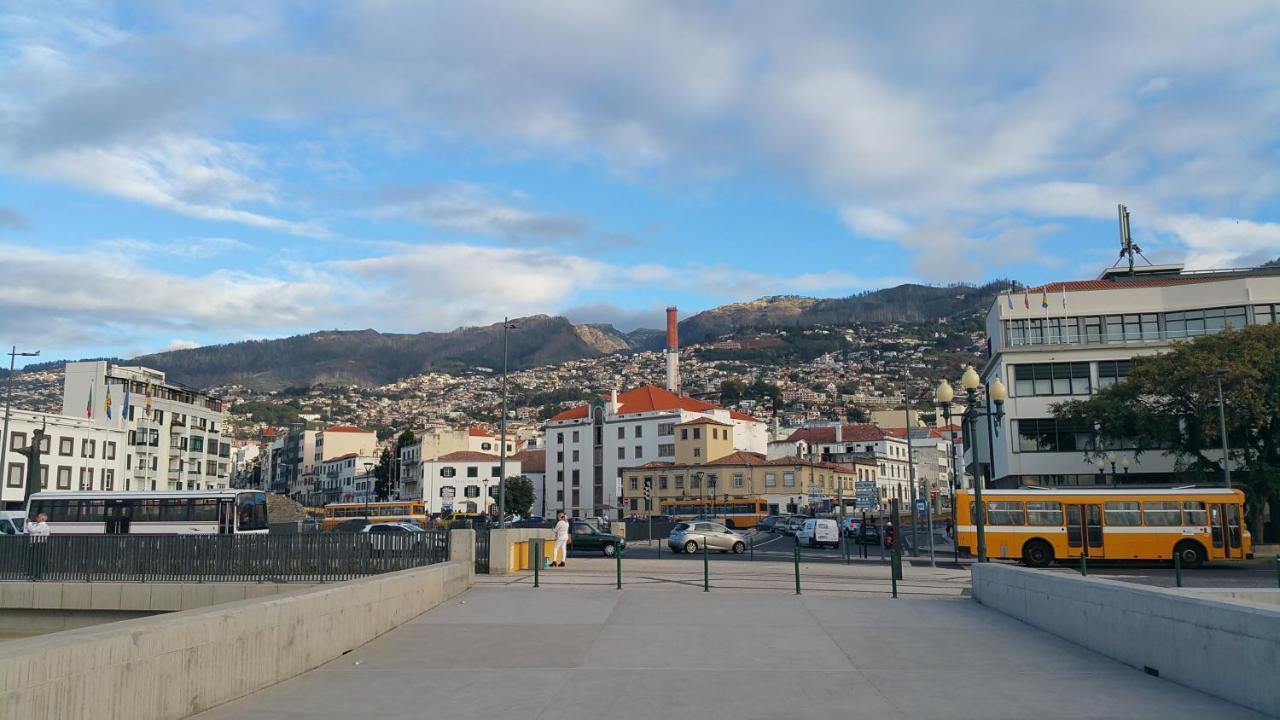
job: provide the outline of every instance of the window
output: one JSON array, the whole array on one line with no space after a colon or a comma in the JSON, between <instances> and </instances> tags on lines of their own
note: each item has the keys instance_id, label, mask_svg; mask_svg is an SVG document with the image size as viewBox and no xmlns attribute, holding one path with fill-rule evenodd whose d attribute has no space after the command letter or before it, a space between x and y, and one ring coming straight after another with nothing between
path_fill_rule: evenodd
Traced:
<instances>
[{"instance_id":1,"label":"window","mask_svg":"<svg viewBox=\"0 0 1280 720\"><path fill-rule=\"evenodd\" d=\"M464 496L468 498L478 498L481 494L481 488L476 485L469 485L464 487Z\"/></svg>"},{"instance_id":2,"label":"window","mask_svg":"<svg viewBox=\"0 0 1280 720\"><path fill-rule=\"evenodd\" d=\"M701 429L696 426L693 430L693 439L697 440L701 438Z\"/></svg>"},{"instance_id":3,"label":"window","mask_svg":"<svg viewBox=\"0 0 1280 720\"><path fill-rule=\"evenodd\" d=\"M492 449L492 443L488 442L482 442L481 445L481 451L488 451Z\"/></svg>"},{"instance_id":4,"label":"window","mask_svg":"<svg viewBox=\"0 0 1280 720\"><path fill-rule=\"evenodd\" d=\"M478 470L478 466L468 466L466 469L466 477L471 478L475 478L479 476Z\"/></svg>"},{"instance_id":5,"label":"window","mask_svg":"<svg viewBox=\"0 0 1280 720\"><path fill-rule=\"evenodd\" d=\"M786 487L794 487L796 484L796 478L794 472L783 472L783 485Z\"/></svg>"},{"instance_id":6,"label":"window","mask_svg":"<svg viewBox=\"0 0 1280 720\"><path fill-rule=\"evenodd\" d=\"M675 489L681 489L685 488L685 480L684 475L675 475Z\"/></svg>"},{"instance_id":7,"label":"window","mask_svg":"<svg viewBox=\"0 0 1280 720\"><path fill-rule=\"evenodd\" d=\"M159 501L160 505L159 509L160 521L169 522L186 522L189 518L189 500L176 498L166 498Z\"/></svg>"},{"instance_id":8,"label":"window","mask_svg":"<svg viewBox=\"0 0 1280 720\"><path fill-rule=\"evenodd\" d=\"M660 423L658 426L658 436L674 436L674 423L669 422L667 423Z\"/></svg>"},{"instance_id":9,"label":"window","mask_svg":"<svg viewBox=\"0 0 1280 720\"><path fill-rule=\"evenodd\" d=\"M19 488L23 487L23 465L15 463L10 463L6 474L7 478L6 485L12 488Z\"/></svg>"},{"instance_id":10,"label":"window","mask_svg":"<svg viewBox=\"0 0 1280 720\"><path fill-rule=\"evenodd\" d=\"M1090 394L1090 368L1088 363L1047 363L1017 365L1013 366L1014 390L1015 396L1085 395Z\"/></svg>"},{"instance_id":11,"label":"window","mask_svg":"<svg viewBox=\"0 0 1280 720\"><path fill-rule=\"evenodd\" d=\"M555 435L557 444L562 445L564 444L564 432L560 432Z\"/></svg>"},{"instance_id":12,"label":"window","mask_svg":"<svg viewBox=\"0 0 1280 720\"><path fill-rule=\"evenodd\" d=\"M637 424L634 428L634 438L641 438L643 435L642 431L644 426Z\"/></svg>"},{"instance_id":13,"label":"window","mask_svg":"<svg viewBox=\"0 0 1280 720\"><path fill-rule=\"evenodd\" d=\"M104 442L104 458L107 460L114 460L116 456L116 443L111 441Z\"/></svg>"},{"instance_id":14,"label":"window","mask_svg":"<svg viewBox=\"0 0 1280 720\"><path fill-rule=\"evenodd\" d=\"M93 481L93 468L80 468L79 489L85 491L93 489L92 485Z\"/></svg>"},{"instance_id":15,"label":"window","mask_svg":"<svg viewBox=\"0 0 1280 720\"><path fill-rule=\"evenodd\" d=\"M441 468L439 476L446 478L452 478L456 476L456 468L448 466Z\"/></svg>"},{"instance_id":16,"label":"window","mask_svg":"<svg viewBox=\"0 0 1280 720\"><path fill-rule=\"evenodd\" d=\"M1023 503L1019 501L992 501L986 503L987 509L987 522L992 525L1013 526L1025 525Z\"/></svg>"},{"instance_id":17,"label":"window","mask_svg":"<svg viewBox=\"0 0 1280 720\"><path fill-rule=\"evenodd\" d=\"M1184 525L1189 526L1204 526L1208 524L1208 519L1206 509L1206 503L1199 501L1186 501L1183 504Z\"/></svg>"},{"instance_id":18,"label":"window","mask_svg":"<svg viewBox=\"0 0 1280 720\"><path fill-rule=\"evenodd\" d=\"M96 441L89 439L83 439L82 444L81 457L88 458L95 458L95 449Z\"/></svg>"},{"instance_id":19,"label":"window","mask_svg":"<svg viewBox=\"0 0 1280 720\"><path fill-rule=\"evenodd\" d=\"M26 447L26 433L18 432L12 432L10 439L10 450L16 450L21 449Z\"/></svg>"},{"instance_id":20,"label":"window","mask_svg":"<svg viewBox=\"0 0 1280 720\"><path fill-rule=\"evenodd\" d=\"M643 447L637 444L634 448L634 455L635 459L639 459L643 458Z\"/></svg>"},{"instance_id":21,"label":"window","mask_svg":"<svg viewBox=\"0 0 1280 720\"><path fill-rule=\"evenodd\" d=\"M104 469L101 476L102 488L103 490L110 491L114 490L114 470L110 469Z\"/></svg>"},{"instance_id":22,"label":"window","mask_svg":"<svg viewBox=\"0 0 1280 720\"><path fill-rule=\"evenodd\" d=\"M664 475L659 477L659 489L664 490L668 489L668 477Z\"/></svg>"},{"instance_id":23,"label":"window","mask_svg":"<svg viewBox=\"0 0 1280 720\"><path fill-rule=\"evenodd\" d=\"M617 429L617 438L620 440L625 439L625 427L620 425Z\"/></svg>"},{"instance_id":24,"label":"window","mask_svg":"<svg viewBox=\"0 0 1280 720\"><path fill-rule=\"evenodd\" d=\"M453 499L456 495L456 486L442 486L439 491L440 498Z\"/></svg>"},{"instance_id":25,"label":"window","mask_svg":"<svg viewBox=\"0 0 1280 720\"><path fill-rule=\"evenodd\" d=\"M1061 502L1056 501L1028 501L1026 505L1027 525L1036 526L1059 526L1063 524L1063 514Z\"/></svg>"},{"instance_id":26,"label":"window","mask_svg":"<svg viewBox=\"0 0 1280 720\"><path fill-rule=\"evenodd\" d=\"M639 478L634 476L629 478L629 489L634 491L639 489Z\"/></svg>"},{"instance_id":27,"label":"window","mask_svg":"<svg viewBox=\"0 0 1280 720\"><path fill-rule=\"evenodd\" d=\"M1254 307L1254 324L1275 324L1280 323L1280 305L1258 305Z\"/></svg>"},{"instance_id":28,"label":"window","mask_svg":"<svg viewBox=\"0 0 1280 720\"><path fill-rule=\"evenodd\" d=\"M765 485L768 487L777 487L777 480L775 472L765 472Z\"/></svg>"},{"instance_id":29,"label":"window","mask_svg":"<svg viewBox=\"0 0 1280 720\"><path fill-rule=\"evenodd\" d=\"M1102 319L1096 316L1083 318L1085 341L1086 343L1095 344L1102 342Z\"/></svg>"},{"instance_id":30,"label":"window","mask_svg":"<svg viewBox=\"0 0 1280 720\"><path fill-rule=\"evenodd\" d=\"M564 464L564 451L560 450L562 451L557 451L556 459L557 463Z\"/></svg>"},{"instance_id":31,"label":"window","mask_svg":"<svg viewBox=\"0 0 1280 720\"><path fill-rule=\"evenodd\" d=\"M190 519L193 522L199 521L208 522L217 522L219 518L218 509L218 503L217 499L211 498L196 498L191 500Z\"/></svg>"},{"instance_id":32,"label":"window","mask_svg":"<svg viewBox=\"0 0 1280 720\"><path fill-rule=\"evenodd\" d=\"M69 437L64 437L59 439L59 456L72 456L74 452L74 439Z\"/></svg>"},{"instance_id":33,"label":"window","mask_svg":"<svg viewBox=\"0 0 1280 720\"><path fill-rule=\"evenodd\" d=\"M57 484L57 489L62 490L70 490L71 486L72 468L67 466L58 466L57 471L57 476L56 480Z\"/></svg>"},{"instance_id":34,"label":"window","mask_svg":"<svg viewBox=\"0 0 1280 720\"><path fill-rule=\"evenodd\" d=\"M571 454L571 458L572 462L580 462L580 450L573 450Z\"/></svg>"},{"instance_id":35,"label":"window","mask_svg":"<svg viewBox=\"0 0 1280 720\"><path fill-rule=\"evenodd\" d=\"M1092 450L1094 445L1093 429L1082 426L1078 427L1067 421L1054 418L1025 418L1015 421L1017 436L1016 451L1028 453L1041 452L1071 452Z\"/></svg>"},{"instance_id":36,"label":"window","mask_svg":"<svg viewBox=\"0 0 1280 720\"><path fill-rule=\"evenodd\" d=\"M675 444L662 444L658 446L658 455L661 457L674 457L675 453Z\"/></svg>"},{"instance_id":37,"label":"window","mask_svg":"<svg viewBox=\"0 0 1280 720\"><path fill-rule=\"evenodd\" d=\"M1130 373L1133 361L1125 360L1119 361L1098 361L1098 389L1100 390L1125 380Z\"/></svg>"},{"instance_id":38,"label":"window","mask_svg":"<svg viewBox=\"0 0 1280 720\"><path fill-rule=\"evenodd\" d=\"M699 448L695 447L694 449L693 447L693 456L696 457L700 457L701 455L701 448Z\"/></svg>"},{"instance_id":39,"label":"window","mask_svg":"<svg viewBox=\"0 0 1280 720\"><path fill-rule=\"evenodd\" d=\"M575 429L572 433L572 442L577 444L580 440L580 432Z\"/></svg>"},{"instance_id":40,"label":"window","mask_svg":"<svg viewBox=\"0 0 1280 720\"><path fill-rule=\"evenodd\" d=\"M743 488L745 483L744 478L742 474L734 474L732 478L733 486L736 490L737 489Z\"/></svg>"},{"instance_id":41,"label":"window","mask_svg":"<svg viewBox=\"0 0 1280 720\"><path fill-rule=\"evenodd\" d=\"M620 446L617 450L617 457L620 461L625 459L625 447Z\"/></svg>"},{"instance_id":42,"label":"window","mask_svg":"<svg viewBox=\"0 0 1280 720\"><path fill-rule=\"evenodd\" d=\"M571 475L572 486L576 487L580 485L580 471L577 469L573 469Z\"/></svg>"},{"instance_id":43,"label":"window","mask_svg":"<svg viewBox=\"0 0 1280 720\"><path fill-rule=\"evenodd\" d=\"M1167 527L1178 526L1182 525L1180 507L1178 501L1148 501L1143 503L1143 518L1146 526Z\"/></svg>"},{"instance_id":44,"label":"window","mask_svg":"<svg viewBox=\"0 0 1280 720\"><path fill-rule=\"evenodd\" d=\"M1105 521L1108 526L1119 527L1125 527L1142 526L1142 521L1139 502L1134 501L1109 501L1104 504Z\"/></svg>"},{"instance_id":45,"label":"window","mask_svg":"<svg viewBox=\"0 0 1280 720\"><path fill-rule=\"evenodd\" d=\"M689 439L689 434L687 428L681 428L681 440L685 440Z\"/></svg>"}]
</instances>

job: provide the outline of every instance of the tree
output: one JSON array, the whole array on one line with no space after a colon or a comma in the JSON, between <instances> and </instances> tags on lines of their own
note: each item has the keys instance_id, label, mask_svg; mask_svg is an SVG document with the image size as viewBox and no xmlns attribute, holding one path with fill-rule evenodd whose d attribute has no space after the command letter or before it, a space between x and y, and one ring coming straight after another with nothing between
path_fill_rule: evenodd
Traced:
<instances>
[{"instance_id":1,"label":"tree","mask_svg":"<svg viewBox=\"0 0 1280 720\"><path fill-rule=\"evenodd\" d=\"M378 501L385 501L390 497L392 484L391 480L392 474L392 454L390 450L384 449L380 454L378 463L374 469L375 480L374 487L374 493Z\"/></svg>"},{"instance_id":2,"label":"tree","mask_svg":"<svg viewBox=\"0 0 1280 720\"><path fill-rule=\"evenodd\" d=\"M1183 471L1192 481L1212 481L1222 478L1221 445L1217 409L1217 372L1220 368L1233 482L1246 493L1248 517L1256 539L1262 540L1262 508L1271 501L1273 534L1280 521L1280 325L1264 325L1226 331L1177 344L1161 355L1135 358L1127 380L1103 389L1089 399L1055 404L1053 410L1060 420L1096 430L1104 447L1085 451L1097 454L1109 447L1133 446L1137 456L1150 450L1175 454Z\"/></svg>"},{"instance_id":3,"label":"tree","mask_svg":"<svg viewBox=\"0 0 1280 720\"><path fill-rule=\"evenodd\" d=\"M522 474L521 476L508 478L503 482L504 488L505 512L526 516L530 515L534 502L534 486L531 480Z\"/></svg>"},{"instance_id":4,"label":"tree","mask_svg":"<svg viewBox=\"0 0 1280 720\"><path fill-rule=\"evenodd\" d=\"M861 407L850 406L847 411L846 416L846 420L851 423L858 424L868 423L869 419L867 414Z\"/></svg>"},{"instance_id":5,"label":"tree","mask_svg":"<svg viewBox=\"0 0 1280 720\"><path fill-rule=\"evenodd\" d=\"M720 401L722 405L733 405L741 401L744 397L747 391L747 386L745 382L737 379L729 379L721 382L720 389Z\"/></svg>"}]
</instances>

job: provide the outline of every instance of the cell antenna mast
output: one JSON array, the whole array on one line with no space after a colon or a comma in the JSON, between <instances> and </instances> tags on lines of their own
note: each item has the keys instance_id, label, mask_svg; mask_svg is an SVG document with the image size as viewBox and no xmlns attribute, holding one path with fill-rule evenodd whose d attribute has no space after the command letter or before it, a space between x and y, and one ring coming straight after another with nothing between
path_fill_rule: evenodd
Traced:
<instances>
[{"instance_id":1,"label":"cell antenna mast","mask_svg":"<svg viewBox=\"0 0 1280 720\"><path fill-rule=\"evenodd\" d=\"M1134 275L1134 256L1142 254L1142 250L1132 239L1130 231L1130 214L1125 204L1118 204L1118 214L1121 246L1120 255L1121 260L1127 258L1130 276Z\"/></svg>"}]
</instances>

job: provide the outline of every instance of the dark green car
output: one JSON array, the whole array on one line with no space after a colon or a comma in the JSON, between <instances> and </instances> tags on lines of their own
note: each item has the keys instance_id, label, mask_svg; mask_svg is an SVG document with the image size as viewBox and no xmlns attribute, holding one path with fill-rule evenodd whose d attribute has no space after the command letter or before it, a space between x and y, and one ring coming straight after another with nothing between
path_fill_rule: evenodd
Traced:
<instances>
[{"instance_id":1,"label":"dark green car","mask_svg":"<svg viewBox=\"0 0 1280 720\"><path fill-rule=\"evenodd\" d=\"M618 535L601 531L586 521L575 519L570 524L570 536L569 553L581 553L600 552L607 557L612 557L618 552L625 549L625 539Z\"/></svg>"}]
</instances>

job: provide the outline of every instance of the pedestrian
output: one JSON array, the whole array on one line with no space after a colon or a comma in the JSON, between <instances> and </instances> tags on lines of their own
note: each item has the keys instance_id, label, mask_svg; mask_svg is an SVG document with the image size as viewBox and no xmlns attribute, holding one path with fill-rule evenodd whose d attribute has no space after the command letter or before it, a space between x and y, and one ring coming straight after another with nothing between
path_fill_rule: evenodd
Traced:
<instances>
[{"instance_id":1,"label":"pedestrian","mask_svg":"<svg viewBox=\"0 0 1280 720\"><path fill-rule=\"evenodd\" d=\"M32 542L44 542L51 533L50 529L47 523L47 515L42 512L38 513L34 522L27 523L25 529Z\"/></svg>"},{"instance_id":2,"label":"pedestrian","mask_svg":"<svg viewBox=\"0 0 1280 720\"><path fill-rule=\"evenodd\" d=\"M884 537L885 547L889 549L893 549L895 534L894 527L890 521L886 526L885 536Z\"/></svg>"},{"instance_id":3,"label":"pedestrian","mask_svg":"<svg viewBox=\"0 0 1280 720\"><path fill-rule=\"evenodd\" d=\"M948 538L952 537L953 533L953 529L952 518L948 517L945 522L945 533Z\"/></svg>"},{"instance_id":4,"label":"pedestrian","mask_svg":"<svg viewBox=\"0 0 1280 720\"><path fill-rule=\"evenodd\" d=\"M25 526L25 532L29 537L31 544L29 548L29 575L32 580L39 580L44 573L46 544L51 531L47 523L47 515L40 511L33 522L28 522Z\"/></svg>"},{"instance_id":5,"label":"pedestrian","mask_svg":"<svg viewBox=\"0 0 1280 720\"><path fill-rule=\"evenodd\" d=\"M565 567L565 560L567 553L567 545L569 541L569 531L570 527L564 512L558 513L558 520L554 528L554 536L555 540L553 548L551 567Z\"/></svg>"}]
</instances>

